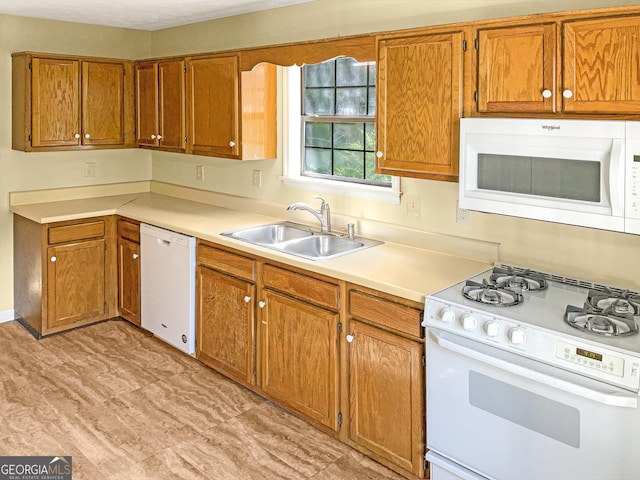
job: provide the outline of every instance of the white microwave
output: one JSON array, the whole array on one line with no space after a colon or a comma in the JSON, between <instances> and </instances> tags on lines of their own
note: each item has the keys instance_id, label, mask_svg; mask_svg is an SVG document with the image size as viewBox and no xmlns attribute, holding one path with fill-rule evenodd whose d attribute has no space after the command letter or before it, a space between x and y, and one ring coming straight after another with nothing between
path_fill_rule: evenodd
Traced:
<instances>
[{"instance_id":1,"label":"white microwave","mask_svg":"<svg viewBox=\"0 0 640 480\"><path fill-rule=\"evenodd\" d=\"M629 233L640 234L640 126L640 122L595 120L477 118L462 118L460 125L460 163L459 206L466 209Z\"/></svg>"}]
</instances>

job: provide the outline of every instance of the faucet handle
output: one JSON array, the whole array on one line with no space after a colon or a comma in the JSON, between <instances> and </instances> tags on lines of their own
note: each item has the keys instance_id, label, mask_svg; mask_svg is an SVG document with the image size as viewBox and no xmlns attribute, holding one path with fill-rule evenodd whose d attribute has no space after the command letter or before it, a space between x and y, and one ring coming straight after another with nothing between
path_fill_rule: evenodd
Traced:
<instances>
[{"instance_id":1,"label":"faucet handle","mask_svg":"<svg viewBox=\"0 0 640 480\"><path fill-rule=\"evenodd\" d=\"M315 195L317 196L313 196L314 199L322 200L321 201L323 205L325 204L328 204L328 202L322 197Z\"/></svg>"}]
</instances>

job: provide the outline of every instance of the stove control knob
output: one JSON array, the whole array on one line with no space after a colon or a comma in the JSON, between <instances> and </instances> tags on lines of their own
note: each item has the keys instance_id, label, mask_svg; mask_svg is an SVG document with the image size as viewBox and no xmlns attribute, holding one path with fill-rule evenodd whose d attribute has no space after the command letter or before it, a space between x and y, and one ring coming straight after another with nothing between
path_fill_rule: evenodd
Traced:
<instances>
[{"instance_id":1,"label":"stove control knob","mask_svg":"<svg viewBox=\"0 0 640 480\"><path fill-rule=\"evenodd\" d=\"M510 339L512 344L516 345L521 344L525 342L526 338L524 331L518 328L514 328L509 331L509 337Z\"/></svg>"},{"instance_id":2,"label":"stove control knob","mask_svg":"<svg viewBox=\"0 0 640 480\"><path fill-rule=\"evenodd\" d=\"M474 330L476 327L477 323L475 318L470 314L466 314L462 317L461 322L462 326L464 330L469 331Z\"/></svg>"},{"instance_id":3,"label":"stove control knob","mask_svg":"<svg viewBox=\"0 0 640 480\"><path fill-rule=\"evenodd\" d=\"M439 318L442 322L446 323L450 323L455 319L455 315L453 311L449 308L445 307L438 312Z\"/></svg>"},{"instance_id":4,"label":"stove control knob","mask_svg":"<svg viewBox=\"0 0 640 480\"><path fill-rule=\"evenodd\" d=\"M500 326L497 322L491 321L489 321L484 324L484 329L486 333L489 337L497 337L500 332Z\"/></svg>"}]
</instances>

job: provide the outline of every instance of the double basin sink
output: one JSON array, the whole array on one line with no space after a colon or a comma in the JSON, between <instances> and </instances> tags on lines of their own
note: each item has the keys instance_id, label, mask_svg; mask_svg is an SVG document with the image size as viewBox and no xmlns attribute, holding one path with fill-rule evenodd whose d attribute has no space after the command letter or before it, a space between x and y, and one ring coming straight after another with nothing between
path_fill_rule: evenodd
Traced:
<instances>
[{"instance_id":1,"label":"double basin sink","mask_svg":"<svg viewBox=\"0 0 640 480\"><path fill-rule=\"evenodd\" d=\"M245 228L229 232L222 233L222 235L250 243L312 260L326 260L365 249L384 242L358 237L350 238L343 235L331 233L323 233L319 230L291 222L275 223Z\"/></svg>"}]
</instances>

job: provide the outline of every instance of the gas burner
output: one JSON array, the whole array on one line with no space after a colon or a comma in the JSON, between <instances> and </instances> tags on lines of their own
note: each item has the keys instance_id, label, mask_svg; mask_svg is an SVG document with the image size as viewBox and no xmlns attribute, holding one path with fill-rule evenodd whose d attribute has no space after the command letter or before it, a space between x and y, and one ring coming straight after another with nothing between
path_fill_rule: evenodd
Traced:
<instances>
[{"instance_id":1,"label":"gas burner","mask_svg":"<svg viewBox=\"0 0 640 480\"><path fill-rule=\"evenodd\" d=\"M595 311L602 311L606 309L611 309L616 315L621 314L629 314L635 316L640 316L640 296L629 292L630 291L616 292L606 289L603 291L593 290L589 290L588 299L588 303Z\"/></svg>"},{"instance_id":2,"label":"gas burner","mask_svg":"<svg viewBox=\"0 0 640 480\"><path fill-rule=\"evenodd\" d=\"M602 309L595 309L590 305L587 302L583 308L568 305L565 314L565 321L575 328L580 330L599 335L611 337L616 336L626 336L638 333L638 326L634 319L633 315L629 313L617 313L613 305Z\"/></svg>"},{"instance_id":3,"label":"gas burner","mask_svg":"<svg viewBox=\"0 0 640 480\"><path fill-rule=\"evenodd\" d=\"M519 304L523 301L522 294L516 291L498 286L490 283L483 279L483 284L472 281L467 281L463 288L463 296L468 299L472 300L479 303L495 306L511 306Z\"/></svg>"},{"instance_id":4,"label":"gas burner","mask_svg":"<svg viewBox=\"0 0 640 480\"><path fill-rule=\"evenodd\" d=\"M491 281L501 288L506 288L518 291L537 291L546 289L549 285L543 275L527 270L516 272L512 267L501 268L495 267L490 277Z\"/></svg>"}]
</instances>

